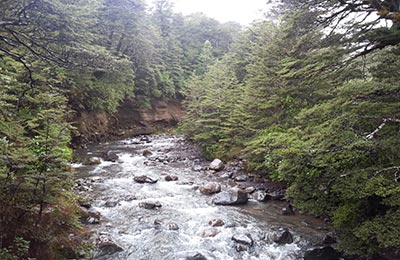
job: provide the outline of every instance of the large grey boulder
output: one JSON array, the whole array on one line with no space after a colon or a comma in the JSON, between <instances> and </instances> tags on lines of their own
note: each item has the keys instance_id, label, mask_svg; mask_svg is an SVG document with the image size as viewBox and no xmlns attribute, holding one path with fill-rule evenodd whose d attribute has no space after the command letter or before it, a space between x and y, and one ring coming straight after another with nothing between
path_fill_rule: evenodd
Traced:
<instances>
[{"instance_id":1,"label":"large grey boulder","mask_svg":"<svg viewBox=\"0 0 400 260\"><path fill-rule=\"evenodd\" d=\"M241 190L229 190L231 191L223 192L219 193L214 197L213 202L216 205L234 205L243 204L247 203L248 199L248 195L245 191Z\"/></svg>"},{"instance_id":2,"label":"large grey boulder","mask_svg":"<svg viewBox=\"0 0 400 260\"><path fill-rule=\"evenodd\" d=\"M209 168L212 170L219 171L223 170L225 166L223 162L219 159L215 159L210 163Z\"/></svg>"},{"instance_id":3,"label":"large grey boulder","mask_svg":"<svg viewBox=\"0 0 400 260\"><path fill-rule=\"evenodd\" d=\"M218 183L214 182L210 182L200 187L199 189L202 194L209 195L220 192L221 190L221 185Z\"/></svg>"}]
</instances>

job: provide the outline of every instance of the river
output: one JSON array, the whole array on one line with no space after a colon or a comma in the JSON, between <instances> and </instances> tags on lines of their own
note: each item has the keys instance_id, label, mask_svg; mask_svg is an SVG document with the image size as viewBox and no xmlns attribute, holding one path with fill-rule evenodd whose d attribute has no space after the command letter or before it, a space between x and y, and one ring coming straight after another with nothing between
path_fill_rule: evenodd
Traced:
<instances>
[{"instance_id":1,"label":"river","mask_svg":"<svg viewBox=\"0 0 400 260\"><path fill-rule=\"evenodd\" d=\"M250 199L247 204L236 206L217 206L213 204L213 195L200 194L199 187L210 182L220 182L223 191L232 189L237 183L228 178L215 173L206 169L209 163L201 159L198 150L179 136L161 135L153 135L100 144L90 145L79 153L82 161L107 153L119 156L115 162L101 160L95 165L87 165L77 164L73 165L78 179L76 190L83 197L90 198L89 211L92 217L87 226L93 230L92 239L99 247L94 252L91 259L102 260L130 260L221 259L225 260L276 259L302 259L305 251L315 246L327 231L324 222L306 215L282 216L281 209L287 204L279 201L260 202ZM293 235L293 243L279 244L273 240L286 229ZM152 184L134 182L133 177L144 175L158 181ZM166 181L165 176L176 176L178 180Z\"/></svg>"}]
</instances>

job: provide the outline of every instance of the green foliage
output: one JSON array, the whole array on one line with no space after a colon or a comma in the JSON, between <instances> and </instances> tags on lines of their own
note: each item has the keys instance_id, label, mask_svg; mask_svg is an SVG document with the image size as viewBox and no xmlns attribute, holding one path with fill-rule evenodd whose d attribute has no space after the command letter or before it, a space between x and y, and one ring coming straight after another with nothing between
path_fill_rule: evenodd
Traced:
<instances>
[{"instance_id":1,"label":"green foliage","mask_svg":"<svg viewBox=\"0 0 400 260\"><path fill-rule=\"evenodd\" d=\"M400 246L400 224L399 220L400 190L399 168L400 154L399 145L400 119L398 61L399 47L387 48L362 60L348 60L350 52L315 29L316 19L315 13L302 9L283 17L279 24L268 22L256 24L239 38L234 47L222 60L211 67L203 77L195 77L189 85L186 120L182 127L187 136L199 143L208 157L236 158L243 157L247 159L248 169L266 174L271 178L288 182L287 197L300 209L317 215L330 217L339 236L341 249L347 253L371 257L388 252L395 252Z\"/></svg>"},{"instance_id":2,"label":"green foliage","mask_svg":"<svg viewBox=\"0 0 400 260\"><path fill-rule=\"evenodd\" d=\"M33 258L27 258L26 255L28 254L29 248L29 241L27 241L19 237L16 237L14 241L13 245L6 249L0 249L0 258L4 260L20 260L24 259L31 260L36 260Z\"/></svg>"}]
</instances>

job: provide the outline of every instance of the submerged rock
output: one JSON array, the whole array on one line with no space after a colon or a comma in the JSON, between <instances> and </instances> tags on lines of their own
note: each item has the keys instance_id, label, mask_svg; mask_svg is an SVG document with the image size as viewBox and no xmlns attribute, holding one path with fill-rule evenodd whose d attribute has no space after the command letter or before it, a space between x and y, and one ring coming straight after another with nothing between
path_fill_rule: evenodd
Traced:
<instances>
[{"instance_id":1,"label":"submerged rock","mask_svg":"<svg viewBox=\"0 0 400 260\"><path fill-rule=\"evenodd\" d=\"M225 224L223 220L219 219L215 219L211 220L207 223L213 227L220 227L225 225L223 224Z\"/></svg>"},{"instance_id":2,"label":"submerged rock","mask_svg":"<svg viewBox=\"0 0 400 260\"><path fill-rule=\"evenodd\" d=\"M193 256L189 256L184 259L186 260L207 260L207 258L201 254L199 253L194 254Z\"/></svg>"},{"instance_id":3,"label":"submerged rock","mask_svg":"<svg viewBox=\"0 0 400 260\"><path fill-rule=\"evenodd\" d=\"M114 152L110 151L108 151L104 153L103 154L102 156L105 161L115 162L119 159L118 155Z\"/></svg>"},{"instance_id":4,"label":"submerged rock","mask_svg":"<svg viewBox=\"0 0 400 260\"><path fill-rule=\"evenodd\" d=\"M215 182L210 182L212 183L208 183L200 187L199 189L202 194L209 195L220 192L221 190L221 186L220 184Z\"/></svg>"},{"instance_id":5,"label":"submerged rock","mask_svg":"<svg viewBox=\"0 0 400 260\"><path fill-rule=\"evenodd\" d=\"M221 231L216 228L207 228L202 231L201 236L204 238L210 237L214 237L221 232Z\"/></svg>"},{"instance_id":6,"label":"submerged rock","mask_svg":"<svg viewBox=\"0 0 400 260\"><path fill-rule=\"evenodd\" d=\"M248 194L245 192L241 190L233 190L226 192L222 192L218 194L214 197L213 202L216 205L234 205L243 204L247 203L248 199Z\"/></svg>"},{"instance_id":7,"label":"submerged rock","mask_svg":"<svg viewBox=\"0 0 400 260\"><path fill-rule=\"evenodd\" d=\"M194 165L193 165L191 169L193 170L191 171L199 171L203 170L203 167L200 165L196 164Z\"/></svg>"},{"instance_id":8,"label":"submerged rock","mask_svg":"<svg viewBox=\"0 0 400 260\"><path fill-rule=\"evenodd\" d=\"M223 170L225 166L223 162L219 159L215 159L210 163L209 168L212 170L219 171Z\"/></svg>"},{"instance_id":9,"label":"submerged rock","mask_svg":"<svg viewBox=\"0 0 400 260\"><path fill-rule=\"evenodd\" d=\"M235 250L238 252L248 251L249 248L247 248L249 247L243 244L236 244L235 246Z\"/></svg>"},{"instance_id":10,"label":"submerged rock","mask_svg":"<svg viewBox=\"0 0 400 260\"><path fill-rule=\"evenodd\" d=\"M304 260L337 260L341 259L341 254L331 247L329 246L327 246L322 248L318 248L311 250L307 251L304 256Z\"/></svg>"},{"instance_id":11,"label":"submerged rock","mask_svg":"<svg viewBox=\"0 0 400 260\"><path fill-rule=\"evenodd\" d=\"M140 176L136 176L134 177L134 181L140 183L148 183L152 184L157 183L158 180L144 175Z\"/></svg>"}]
</instances>

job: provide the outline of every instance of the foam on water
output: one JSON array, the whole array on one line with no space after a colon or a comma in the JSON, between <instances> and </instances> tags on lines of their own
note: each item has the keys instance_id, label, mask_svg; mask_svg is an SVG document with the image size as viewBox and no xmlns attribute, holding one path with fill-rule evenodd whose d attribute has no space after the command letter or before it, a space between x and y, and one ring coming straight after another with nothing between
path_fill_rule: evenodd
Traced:
<instances>
[{"instance_id":1,"label":"foam on water","mask_svg":"<svg viewBox=\"0 0 400 260\"><path fill-rule=\"evenodd\" d=\"M113 150L117 150L119 160L115 163L102 161L90 172L92 176L101 176L104 180L95 185L94 189L97 196L92 208L102 214L102 224L96 227L97 232L107 233L110 239L122 247L124 251L110 255L97 256L93 259L126 260L136 260L140 259L161 260L184 259L197 253L201 254L208 259L236 260L271 259L283 260L298 259L309 243L294 233L295 242L288 245L278 245L269 240L268 236L278 228L253 217L246 211L237 207L216 206L212 204L212 196L204 196L196 189L197 185L211 181L205 175L191 170L189 166L184 167L157 163L153 166L144 164L150 160L142 155L144 149L152 150L152 157L165 156L165 149L174 149L183 138L162 136L153 138L151 144L139 144L131 145L133 139L110 144ZM244 252L237 252L232 236L240 234L250 234L255 244ZM140 184L134 182L133 176L144 175L159 179L156 184ZM139 207L141 202L161 202L162 208L150 210ZM212 227L207 223L213 219L222 219L226 225L222 227ZM165 174L175 175L179 177L179 182L168 182L164 181ZM106 207L107 200L118 200L118 205L114 207ZM211 236L203 235L207 229L212 229L216 232ZM174 223L180 228L177 230L169 230L170 223ZM134 196L135 200L124 200L127 195ZM168 156L175 155L171 151Z\"/></svg>"}]
</instances>

